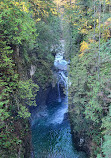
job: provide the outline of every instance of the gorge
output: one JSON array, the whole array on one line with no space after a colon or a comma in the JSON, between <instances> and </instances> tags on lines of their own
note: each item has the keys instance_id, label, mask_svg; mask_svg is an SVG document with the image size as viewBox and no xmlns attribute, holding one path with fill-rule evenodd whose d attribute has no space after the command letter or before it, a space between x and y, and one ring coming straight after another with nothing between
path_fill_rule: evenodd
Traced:
<instances>
[{"instance_id":1,"label":"gorge","mask_svg":"<svg viewBox=\"0 0 111 158\"><path fill-rule=\"evenodd\" d=\"M61 40L61 46L62 44L61 52L57 53L55 57L54 66L54 73L56 73L56 78L57 76L55 87L49 92L47 101L45 109L41 109L38 113L38 107L32 111L31 127L32 131L32 142L34 153L34 158L86 158L86 156L84 152L80 152L76 151L72 138L71 131L70 123L68 117L68 84L67 69L68 65L66 60L64 58L64 40ZM55 96L54 92L55 93L57 94ZM64 93L65 90L65 95Z\"/></svg>"},{"instance_id":2,"label":"gorge","mask_svg":"<svg viewBox=\"0 0 111 158\"><path fill-rule=\"evenodd\" d=\"M96 158L111 158L111 0L22 0L1 0L0 3L0 158L52 158L81 158L85 157Z\"/></svg>"}]
</instances>

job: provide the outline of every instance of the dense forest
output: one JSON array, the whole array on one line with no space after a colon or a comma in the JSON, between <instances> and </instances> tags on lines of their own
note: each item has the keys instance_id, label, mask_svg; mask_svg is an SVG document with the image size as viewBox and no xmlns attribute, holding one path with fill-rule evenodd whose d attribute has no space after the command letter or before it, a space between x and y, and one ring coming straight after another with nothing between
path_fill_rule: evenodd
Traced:
<instances>
[{"instance_id":1,"label":"dense forest","mask_svg":"<svg viewBox=\"0 0 111 158\"><path fill-rule=\"evenodd\" d=\"M0 0L0 78L0 158L30 158L32 148L31 139L31 135L29 119L31 115L30 110L30 106L37 106L35 98L39 97L39 90L45 91L49 87L53 81L53 72L54 57L59 50L61 37L65 40L65 59L69 62L68 71L69 108L68 109L69 116L72 132L74 139L80 138L84 141L76 147L87 152L90 158L111 158L111 82L110 84L111 76L111 8L111 4L110 0L41 0Z\"/></svg>"},{"instance_id":2,"label":"dense forest","mask_svg":"<svg viewBox=\"0 0 111 158\"><path fill-rule=\"evenodd\" d=\"M70 31L65 33L64 34L66 41L66 58L70 59L69 80L70 84L69 91L69 109L70 117L74 135L85 139L86 142L84 142L83 148L90 150L91 157L98 157L98 158L102 157L111 158L111 104L110 106L111 98L111 86L110 82L111 76L111 68L110 70L111 62L111 2L107 0L96 0L92 1L88 0L78 0L70 2L65 5L65 20L67 24L63 28Z\"/></svg>"},{"instance_id":3,"label":"dense forest","mask_svg":"<svg viewBox=\"0 0 111 158\"><path fill-rule=\"evenodd\" d=\"M54 59L54 55L56 52L56 48L59 44L59 36L60 32L59 25L59 21L55 7L54 3L50 1L36 1L34 0L28 1L5 0L0 2L0 65L0 91L1 89L0 98L0 157L6 157L11 158L20 157L18 158L26 157L26 158L30 157L31 141L30 135L29 120L30 114L29 109L28 111L29 106L36 106L35 97L39 88L44 89L48 87L52 79L52 75L51 68L53 64Z\"/></svg>"}]
</instances>

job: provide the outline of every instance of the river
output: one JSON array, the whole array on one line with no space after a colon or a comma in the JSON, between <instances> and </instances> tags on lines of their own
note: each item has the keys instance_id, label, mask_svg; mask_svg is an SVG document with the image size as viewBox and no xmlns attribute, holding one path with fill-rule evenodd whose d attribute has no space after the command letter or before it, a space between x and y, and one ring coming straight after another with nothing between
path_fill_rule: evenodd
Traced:
<instances>
[{"instance_id":1,"label":"river","mask_svg":"<svg viewBox=\"0 0 111 158\"><path fill-rule=\"evenodd\" d=\"M62 46L61 53L58 53L55 58L54 65L55 66L58 80L55 89L56 87L58 95L54 98L50 91L48 98L50 98L45 107L45 110L41 108L38 112L36 108L32 113L32 119L31 123L32 133L32 142L34 153L35 158L86 158L86 156L84 152L79 152L74 148L74 144L72 141L72 137L71 132L70 123L68 119L68 113L67 115L68 109L68 81L67 83L68 78L66 74L67 70L67 62L63 59L64 51L64 41L61 41ZM66 95L63 95L63 90L62 92L60 88L61 84L66 90Z\"/></svg>"}]
</instances>

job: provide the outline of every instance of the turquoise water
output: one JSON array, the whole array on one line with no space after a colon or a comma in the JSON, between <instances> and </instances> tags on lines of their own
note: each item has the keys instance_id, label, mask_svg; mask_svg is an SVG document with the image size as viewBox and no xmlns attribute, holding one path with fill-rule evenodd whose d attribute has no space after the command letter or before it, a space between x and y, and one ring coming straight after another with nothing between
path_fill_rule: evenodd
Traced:
<instances>
[{"instance_id":1,"label":"turquoise water","mask_svg":"<svg viewBox=\"0 0 111 158\"><path fill-rule=\"evenodd\" d=\"M36 115L35 112L31 114L36 116L33 117L32 130L32 141L34 152L35 158L86 158L85 153L81 152L77 152L73 145L72 141L72 137L71 133L70 124L68 120L67 111L68 108L67 97L63 97L61 102L57 102L57 101L51 103L47 105L47 107L45 110L45 112L39 111L42 115L37 116Z\"/></svg>"}]
</instances>

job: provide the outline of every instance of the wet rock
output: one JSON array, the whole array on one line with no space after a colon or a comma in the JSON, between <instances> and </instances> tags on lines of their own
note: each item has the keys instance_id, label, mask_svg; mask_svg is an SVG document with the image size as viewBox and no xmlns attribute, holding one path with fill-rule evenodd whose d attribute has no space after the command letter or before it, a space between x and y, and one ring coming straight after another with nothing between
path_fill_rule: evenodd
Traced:
<instances>
[{"instance_id":1,"label":"wet rock","mask_svg":"<svg viewBox=\"0 0 111 158\"><path fill-rule=\"evenodd\" d=\"M78 151L84 151L87 155L88 158L90 157L90 139L89 139L87 135L86 137L86 135L81 133L75 132L72 130L72 125L71 127L72 139L75 147L77 150Z\"/></svg>"}]
</instances>

